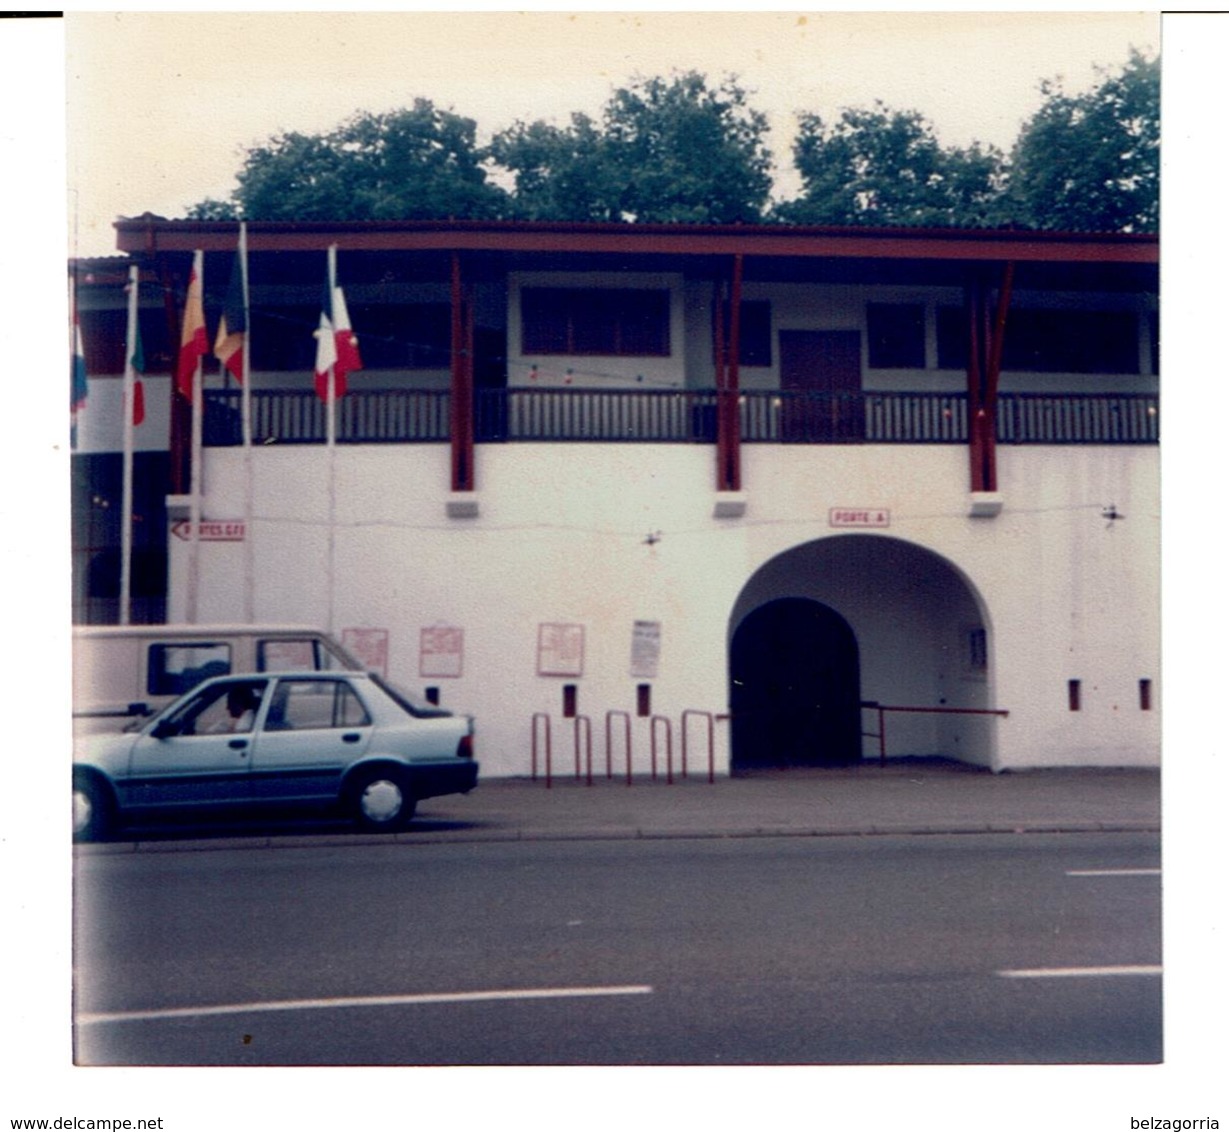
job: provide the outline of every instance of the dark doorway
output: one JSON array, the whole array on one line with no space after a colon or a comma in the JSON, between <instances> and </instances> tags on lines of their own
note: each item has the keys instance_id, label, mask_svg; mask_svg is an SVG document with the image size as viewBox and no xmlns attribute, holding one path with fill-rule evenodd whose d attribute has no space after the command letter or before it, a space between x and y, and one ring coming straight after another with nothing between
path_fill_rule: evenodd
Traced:
<instances>
[{"instance_id":1,"label":"dark doorway","mask_svg":"<svg viewBox=\"0 0 1229 1132\"><path fill-rule=\"evenodd\" d=\"M783 397L782 414L782 441L805 443L864 440L865 436L861 381L861 334L857 331L780 331L780 378Z\"/></svg>"},{"instance_id":2,"label":"dark doorway","mask_svg":"<svg viewBox=\"0 0 1229 1132\"><path fill-rule=\"evenodd\" d=\"M766 603L749 613L735 630L730 649L732 767L735 771L759 767L847 765L861 760L860 681L858 647L854 633L844 618L824 604L805 598L783 598Z\"/></svg>"}]
</instances>

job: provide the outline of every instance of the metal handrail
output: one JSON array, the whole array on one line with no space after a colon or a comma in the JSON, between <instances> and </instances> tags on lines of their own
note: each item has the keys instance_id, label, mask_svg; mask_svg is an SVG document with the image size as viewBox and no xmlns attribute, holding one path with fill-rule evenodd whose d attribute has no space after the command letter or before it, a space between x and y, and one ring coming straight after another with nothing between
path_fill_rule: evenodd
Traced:
<instances>
[{"instance_id":1,"label":"metal handrail","mask_svg":"<svg viewBox=\"0 0 1229 1132\"><path fill-rule=\"evenodd\" d=\"M864 709L876 710L878 714L879 726L878 736L880 749L880 766L886 765L886 713L894 712L899 713L967 715L984 715L1006 717L1009 713L1008 709L985 709L915 706L882 705L876 701L862 701L859 706ZM877 733L863 733L873 738Z\"/></svg>"},{"instance_id":2,"label":"metal handrail","mask_svg":"<svg viewBox=\"0 0 1229 1132\"><path fill-rule=\"evenodd\" d=\"M475 438L479 443L518 441L716 443L717 390L707 389L600 389L505 387L478 389L475 394ZM746 443L964 443L968 441L967 394L955 391L867 390L845 393L792 390L746 390L739 392L739 436ZM1155 444L1159 438L1159 397L1156 393L1105 392L1001 393L997 399L996 436L1004 444ZM419 389L352 389L338 404L336 440L342 444L447 442L451 436L451 391ZM326 411L312 389L253 389L252 438L255 444L312 444L326 441ZM238 446L244 441L240 418L241 394L233 389L205 390L204 440L208 446Z\"/></svg>"}]
</instances>

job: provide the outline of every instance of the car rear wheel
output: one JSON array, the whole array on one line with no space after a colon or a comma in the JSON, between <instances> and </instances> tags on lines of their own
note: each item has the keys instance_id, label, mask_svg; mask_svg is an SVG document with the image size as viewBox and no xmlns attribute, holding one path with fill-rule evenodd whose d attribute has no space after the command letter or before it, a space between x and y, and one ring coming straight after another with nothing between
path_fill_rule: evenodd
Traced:
<instances>
[{"instance_id":1,"label":"car rear wheel","mask_svg":"<svg viewBox=\"0 0 1229 1132\"><path fill-rule=\"evenodd\" d=\"M409 822L413 816L416 804L403 775L390 768L378 768L360 773L351 786L349 793L349 810L352 817L361 828L371 831L386 831L400 828Z\"/></svg>"},{"instance_id":2,"label":"car rear wheel","mask_svg":"<svg viewBox=\"0 0 1229 1132\"><path fill-rule=\"evenodd\" d=\"M113 812L110 797L104 787L90 777L75 775L73 783L72 814L73 838L75 842L85 842L99 840L105 836L111 825Z\"/></svg>"}]
</instances>

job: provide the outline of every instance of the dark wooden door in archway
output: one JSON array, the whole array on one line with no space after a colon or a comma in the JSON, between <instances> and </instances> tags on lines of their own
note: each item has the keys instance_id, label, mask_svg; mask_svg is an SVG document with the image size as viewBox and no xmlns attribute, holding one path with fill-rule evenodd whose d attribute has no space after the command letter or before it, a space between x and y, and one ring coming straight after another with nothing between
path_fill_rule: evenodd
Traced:
<instances>
[{"instance_id":1,"label":"dark wooden door in archway","mask_svg":"<svg viewBox=\"0 0 1229 1132\"><path fill-rule=\"evenodd\" d=\"M845 765L861 759L860 678L858 648L854 633L844 618L824 604L805 598L783 598L766 603L748 614L735 630L730 649L730 699L732 731L732 763L734 771L760 767Z\"/></svg>"}]
</instances>

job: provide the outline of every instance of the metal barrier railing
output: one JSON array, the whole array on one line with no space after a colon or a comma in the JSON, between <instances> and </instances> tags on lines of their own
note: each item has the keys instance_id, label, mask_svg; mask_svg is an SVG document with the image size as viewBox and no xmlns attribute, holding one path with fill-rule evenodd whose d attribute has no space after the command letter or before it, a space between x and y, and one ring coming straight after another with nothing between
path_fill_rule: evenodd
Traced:
<instances>
[{"instance_id":1,"label":"metal barrier railing","mask_svg":"<svg viewBox=\"0 0 1229 1132\"><path fill-rule=\"evenodd\" d=\"M878 732L864 732L865 737L877 737L879 741L880 765L885 765L887 757L886 728L886 713L942 714L949 715L980 715L1005 717L1010 713L1005 709L984 709L937 707L883 705L875 701L863 701L859 706L864 709L875 710L878 715Z\"/></svg>"},{"instance_id":2,"label":"metal barrier railing","mask_svg":"<svg viewBox=\"0 0 1229 1132\"><path fill-rule=\"evenodd\" d=\"M651 775L655 781L657 777L657 738L660 729L659 725L664 725L666 740L666 758L667 770L666 781L668 785L673 784L673 777L672 736L673 730L671 721L667 716L653 715L650 720Z\"/></svg>"},{"instance_id":3,"label":"metal barrier railing","mask_svg":"<svg viewBox=\"0 0 1229 1132\"><path fill-rule=\"evenodd\" d=\"M539 734L543 729L539 729L539 722L544 723L545 771L546 785L549 790L551 783L551 719L547 713L535 713L532 718L532 754L531 773L532 781L538 781L538 768Z\"/></svg>"},{"instance_id":4,"label":"metal barrier railing","mask_svg":"<svg viewBox=\"0 0 1229 1132\"><path fill-rule=\"evenodd\" d=\"M642 387L589 389L514 386L475 390L475 441L716 442L718 393L715 389L646 390ZM968 396L961 392L882 390L846 393L771 389L739 391L740 436L746 443L965 443L968 438ZM1075 392L1001 393L997 401L996 434L999 442L1015 444L1156 444L1159 438L1159 397L1157 393ZM337 405L336 436L338 443L440 443L449 441L452 416L451 390L403 389L353 389ZM252 436L255 444L323 444L327 438L326 408L309 388L252 390L250 399ZM240 389L208 389L204 395L203 440L208 447L242 445Z\"/></svg>"},{"instance_id":5,"label":"metal barrier railing","mask_svg":"<svg viewBox=\"0 0 1229 1132\"><path fill-rule=\"evenodd\" d=\"M581 777L581 734L583 730L585 738L585 779L588 786L593 786L592 761L592 730L590 718L584 715L577 715L574 719L573 729L575 764L575 776L578 781Z\"/></svg>"},{"instance_id":6,"label":"metal barrier railing","mask_svg":"<svg viewBox=\"0 0 1229 1132\"><path fill-rule=\"evenodd\" d=\"M708 772L708 782L712 784L715 780L715 718L713 713L695 709L687 709L682 714L680 727L681 735L681 766L682 776L686 779L688 772L688 729L687 724L689 717L699 717L707 720Z\"/></svg>"},{"instance_id":7,"label":"metal barrier railing","mask_svg":"<svg viewBox=\"0 0 1229 1132\"><path fill-rule=\"evenodd\" d=\"M685 709L679 719L680 745L680 777L687 779L691 769L690 754L693 733L697 727L703 727L703 742L707 749L707 780L711 785L716 779L715 738L716 720L729 718L698 709ZM614 780L616 749L619 745L618 731L622 731L623 778L627 786L633 785L634 744L631 713L617 708L606 711L604 720L606 780ZM665 783L673 786L675 779L674 754L674 720L661 714L649 717L650 762L649 775L653 782L661 776L660 765L664 758ZM552 717L544 711L532 715L531 778L535 782L544 777L546 788L551 788L554 777L552 758ZM590 786L594 784L592 724L589 715L572 716L574 778Z\"/></svg>"},{"instance_id":8,"label":"metal barrier railing","mask_svg":"<svg viewBox=\"0 0 1229 1132\"><path fill-rule=\"evenodd\" d=\"M631 717L629 712L615 709L607 711L605 719L606 759L606 776L608 780L612 778L612 738L613 724L615 719L621 718L624 723L624 746L626 769L626 782L627 786L632 786L632 736Z\"/></svg>"}]
</instances>

